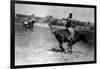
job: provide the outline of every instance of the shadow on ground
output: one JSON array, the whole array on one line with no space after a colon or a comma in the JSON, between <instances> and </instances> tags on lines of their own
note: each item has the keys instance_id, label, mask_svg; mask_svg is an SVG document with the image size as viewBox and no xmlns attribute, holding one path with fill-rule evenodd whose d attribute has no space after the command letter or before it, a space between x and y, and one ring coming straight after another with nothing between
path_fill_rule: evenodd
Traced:
<instances>
[{"instance_id":1,"label":"shadow on ground","mask_svg":"<svg viewBox=\"0 0 100 69\"><path fill-rule=\"evenodd\" d=\"M60 52L64 52L62 50L54 48L50 49L49 51L57 52L55 53Z\"/></svg>"},{"instance_id":2,"label":"shadow on ground","mask_svg":"<svg viewBox=\"0 0 100 69\"><path fill-rule=\"evenodd\" d=\"M63 53L65 52L59 49L53 48L48 51L50 51L58 53L59 51L59 53ZM80 54L84 54L80 51L73 51L72 54L73 56L75 53ZM70 54L68 52L65 54Z\"/></svg>"}]
</instances>

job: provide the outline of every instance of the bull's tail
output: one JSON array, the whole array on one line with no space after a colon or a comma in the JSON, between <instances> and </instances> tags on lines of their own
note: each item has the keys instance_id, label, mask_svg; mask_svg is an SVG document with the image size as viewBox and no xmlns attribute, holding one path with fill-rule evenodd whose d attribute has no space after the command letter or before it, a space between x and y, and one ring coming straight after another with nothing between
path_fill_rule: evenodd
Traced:
<instances>
[{"instance_id":1,"label":"bull's tail","mask_svg":"<svg viewBox=\"0 0 100 69\"><path fill-rule=\"evenodd\" d=\"M86 43L88 42L87 38L85 34L81 34L81 40Z\"/></svg>"}]
</instances>

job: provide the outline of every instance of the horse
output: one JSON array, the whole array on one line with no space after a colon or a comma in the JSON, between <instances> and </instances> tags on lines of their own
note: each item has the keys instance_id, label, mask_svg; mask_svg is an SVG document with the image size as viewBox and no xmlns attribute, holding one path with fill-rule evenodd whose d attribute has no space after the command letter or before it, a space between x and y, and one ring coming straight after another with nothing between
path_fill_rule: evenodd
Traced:
<instances>
[{"instance_id":1,"label":"horse","mask_svg":"<svg viewBox=\"0 0 100 69\"><path fill-rule=\"evenodd\" d=\"M29 22L30 21L27 21L23 22L23 26L25 30L26 32L28 28L30 31L33 31L35 21L33 20Z\"/></svg>"},{"instance_id":2,"label":"horse","mask_svg":"<svg viewBox=\"0 0 100 69\"><path fill-rule=\"evenodd\" d=\"M26 22L23 22L23 27L25 30L26 31L29 29L31 32L32 30L31 22L30 24L28 21L24 21Z\"/></svg>"},{"instance_id":3,"label":"horse","mask_svg":"<svg viewBox=\"0 0 100 69\"><path fill-rule=\"evenodd\" d=\"M61 29L63 30L53 31L53 32L55 36L59 43L59 47L66 55L67 52L72 54L72 49L73 45L82 40L83 42L87 43L88 42L87 38L85 34L82 34L77 31L75 31L75 34L73 38L71 39L73 40L69 40L68 38L70 34L68 30L69 29ZM67 42L68 43L67 46L67 50L64 49L62 45L64 43Z\"/></svg>"}]
</instances>

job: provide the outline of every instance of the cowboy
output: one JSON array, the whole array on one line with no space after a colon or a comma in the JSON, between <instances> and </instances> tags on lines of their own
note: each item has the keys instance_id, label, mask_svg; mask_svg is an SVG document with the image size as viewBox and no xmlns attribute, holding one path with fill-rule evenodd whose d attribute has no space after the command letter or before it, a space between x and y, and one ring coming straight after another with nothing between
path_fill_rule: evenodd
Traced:
<instances>
[{"instance_id":1,"label":"cowboy","mask_svg":"<svg viewBox=\"0 0 100 69\"><path fill-rule=\"evenodd\" d=\"M28 19L22 23L27 24L28 24Z\"/></svg>"},{"instance_id":2,"label":"cowboy","mask_svg":"<svg viewBox=\"0 0 100 69\"><path fill-rule=\"evenodd\" d=\"M70 34L68 38L70 40L72 40L74 37L75 32L73 28L71 27L72 21L72 13L69 13L69 17L67 19L66 29L68 30Z\"/></svg>"},{"instance_id":3,"label":"cowboy","mask_svg":"<svg viewBox=\"0 0 100 69\"><path fill-rule=\"evenodd\" d=\"M31 23L32 22L32 18L28 18L28 22Z\"/></svg>"}]
</instances>

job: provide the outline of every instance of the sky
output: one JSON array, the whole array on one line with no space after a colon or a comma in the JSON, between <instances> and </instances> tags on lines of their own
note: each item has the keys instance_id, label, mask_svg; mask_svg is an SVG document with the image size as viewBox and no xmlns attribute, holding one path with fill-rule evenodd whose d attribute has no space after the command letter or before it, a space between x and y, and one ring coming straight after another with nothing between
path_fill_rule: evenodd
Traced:
<instances>
[{"instance_id":1,"label":"sky","mask_svg":"<svg viewBox=\"0 0 100 69\"><path fill-rule=\"evenodd\" d=\"M73 13L73 19L83 21L89 22L87 21L94 23L94 8L90 8L76 7L69 7L65 6L67 7L61 6L55 6L41 5L27 4L15 4L15 13L20 14L24 14L28 15L35 14L35 16L37 16L44 17L48 15L52 15L53 17L60 18L64 18L62 17L67 18L69 14L69 13Z\"/></svg>"}]
</instances>

